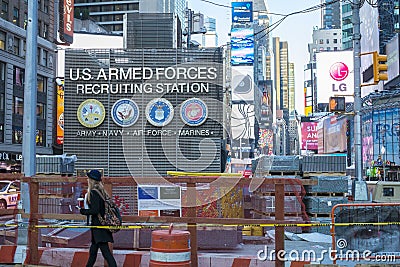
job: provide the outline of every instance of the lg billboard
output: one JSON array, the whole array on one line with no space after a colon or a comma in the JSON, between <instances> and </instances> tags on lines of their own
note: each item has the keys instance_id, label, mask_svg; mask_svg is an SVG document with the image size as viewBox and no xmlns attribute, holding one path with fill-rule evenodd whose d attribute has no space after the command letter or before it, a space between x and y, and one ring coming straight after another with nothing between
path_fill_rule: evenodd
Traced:
<instances>
[{"instance_id":1,"label":"lg billboard","mask_svg":"<svg viewBox=\"0 0 400 267\"><path fill-rule=\"evenodd\" d=\"M328 103L331 96L346 96L346 102L354 102L354 82L353 51L341 51L339 52L321 52L316 54L317 73L318 77L317 82L317 103Z\"/></svg>"}]
</instances>

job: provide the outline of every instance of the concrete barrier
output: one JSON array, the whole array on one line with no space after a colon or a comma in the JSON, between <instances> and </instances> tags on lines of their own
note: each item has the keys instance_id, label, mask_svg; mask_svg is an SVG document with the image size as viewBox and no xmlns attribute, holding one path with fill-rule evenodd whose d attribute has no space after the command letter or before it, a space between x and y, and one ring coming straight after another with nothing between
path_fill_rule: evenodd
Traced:
<instances>
[{"instance_id":1,"label":"concrete barrier","mask_svg":"<svg viewBox=\"0 0 400 267\"><path fill-rule=\"evenodd\" d=\"M62 248L39 248L40 265L63 267L85 267L89 254L88 249ZM220 255L216 253L199 253L198 262L198 267L212 267L216 266L233 267L255 267L259 266L268 267L274 267L276 262L270 261L260 261L255 257L227 255L226 254ZM150 255L149 251L114 250L113 253L118 267L145 267L149 266L150 259ZM0 264L9 264L13 262L16 246L0 246ZM104 267L104 259L99 251L95 267Z\"/></svg>"}]
</instances>

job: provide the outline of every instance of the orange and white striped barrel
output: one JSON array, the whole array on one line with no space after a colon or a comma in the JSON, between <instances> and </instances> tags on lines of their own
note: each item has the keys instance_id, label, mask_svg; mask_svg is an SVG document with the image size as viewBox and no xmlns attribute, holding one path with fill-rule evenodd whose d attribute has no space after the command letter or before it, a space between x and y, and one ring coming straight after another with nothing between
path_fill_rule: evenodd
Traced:
<instances>
[{"instance_id":1,"label":"orange and white striped barrel","mask_svg":"<svg viewBox=\"0 0 400 267\"><path fill-rule=\"evenodd\" d=\"M152 232L152 243L150 253L150 267L163 267L167 266L172 267L191 267L190 237L190 233L188 231L184 231L172 230L171 226L169 230L156 230Z\"/></svg>"}]
</instances>

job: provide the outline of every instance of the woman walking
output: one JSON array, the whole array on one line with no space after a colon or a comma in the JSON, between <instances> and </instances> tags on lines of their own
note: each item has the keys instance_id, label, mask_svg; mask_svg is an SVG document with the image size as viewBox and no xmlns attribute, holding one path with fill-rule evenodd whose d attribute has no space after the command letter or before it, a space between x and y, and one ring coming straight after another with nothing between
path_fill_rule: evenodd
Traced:
<instances>
[{"instance_id":1,"label":"woman walking","mask_svg":"<svg viewBox=\"0 0 400 267\"><path fill-rule=\"evenodd\" d=\"M98 218L98 214L104 217L105 211L105 204L104 200L106 196L108 196L101 181L101 173L97 170L92 170L87 173L88 179L88 187L87 200L89 208L84 210L84 208L80 209L80 213L83 215L91 216L91 226L102 226ZM107 262L109 267L117 267L116 262L112 254L108 245L109 242L113 243L113 237L111 232L107 229L95 228L91 228L91 244L89 252L89 258L86 267L90 267L94 266L97 256L99 247L104 258Z\"/></svg>"}]
</instances>

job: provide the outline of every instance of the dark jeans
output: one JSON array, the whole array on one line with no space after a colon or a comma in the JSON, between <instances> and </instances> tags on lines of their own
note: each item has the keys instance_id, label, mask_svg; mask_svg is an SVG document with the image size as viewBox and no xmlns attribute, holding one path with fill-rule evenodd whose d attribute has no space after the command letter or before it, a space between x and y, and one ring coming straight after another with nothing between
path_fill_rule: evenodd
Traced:
<instances>
[{"instance_id":1,"label":"dark jeans","mask_svg":"<svg viewBox=\"0 0 400 267\"><path fill-rule=\"evenodd\" d=\"M110 250L107 242L102 242L95 244L97 243L92 242L89 252L89 258L86 267L93 267L96 261L98 251L99 247L101 251L104 258L107 262L109 267L117 267L116 262Z\"/></svg>"}]
</instances>

